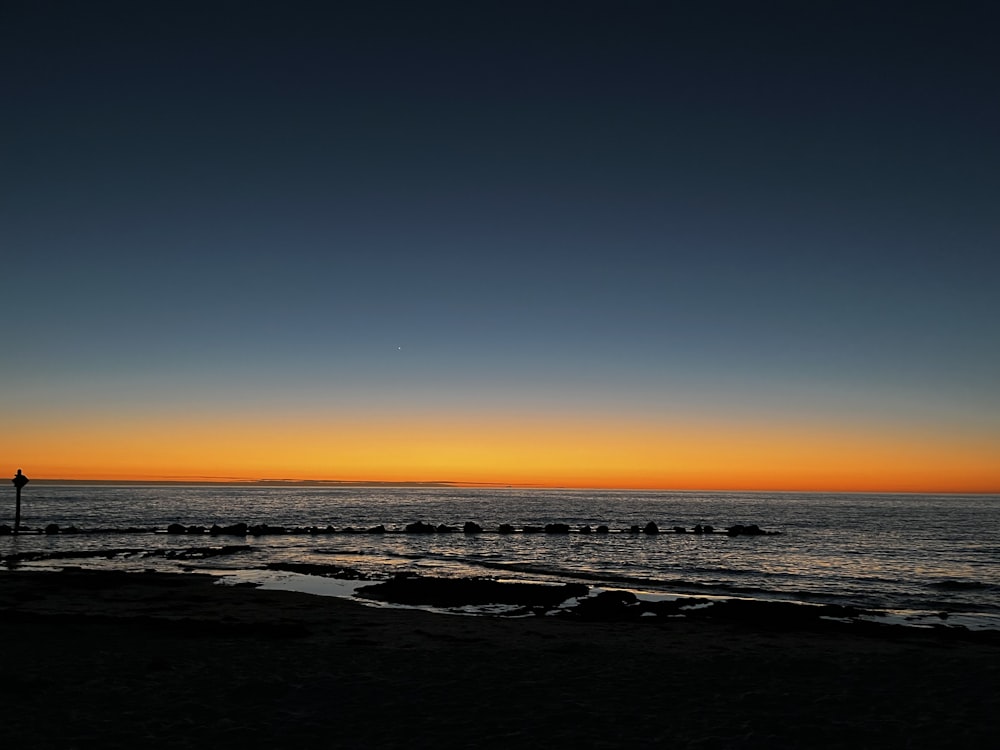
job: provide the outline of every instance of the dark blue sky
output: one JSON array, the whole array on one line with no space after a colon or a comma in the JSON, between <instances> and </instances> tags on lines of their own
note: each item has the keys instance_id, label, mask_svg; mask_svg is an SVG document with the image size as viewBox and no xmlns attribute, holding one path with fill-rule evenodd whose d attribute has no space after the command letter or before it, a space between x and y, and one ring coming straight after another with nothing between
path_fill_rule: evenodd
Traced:
<instances>
[{"instance_id":1,"label":"dark blue sky","mask_svg":"<svg viewBox=\"0 0 1000 750\"><path fill-rule=\"evenodd\" d=\"M340 393L357 407L384 402L460 409L477 400L643 409L650 403L818 409L826 414L925 411L1000 436L1000 253L1000 114L997 10L990 3L520 3L6 2L0 14L4 76L0 219L7 277L5 339L18 341L21 361L0 366L10 409L111 389L106 402L159 399L168 374L195 403L233 387L266 401Z\"/></svg>"}]
</instances>

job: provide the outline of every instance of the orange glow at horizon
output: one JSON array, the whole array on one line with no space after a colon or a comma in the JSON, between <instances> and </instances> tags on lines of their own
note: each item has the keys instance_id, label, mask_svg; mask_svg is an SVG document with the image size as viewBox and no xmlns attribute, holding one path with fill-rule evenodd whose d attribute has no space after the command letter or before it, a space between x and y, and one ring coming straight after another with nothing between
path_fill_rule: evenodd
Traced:
<instances>
[{"instance_id":1,"label":"orange glow at horizon","mask_svg":"<svg viewBox=\"0 0 1000 750\"><path fill-rule=\"evenodd\" d=\"M212 419L106 417L99 421L81 416L75 420L59 419L57 425L40 420L0 439L0 450L14 469L21 466L30 477L60 479L243 481L264 479L455 483L638 489L950 492L1000 492L999 446L996 439L967 437L941 440L931 435L892 430L810 428L790 426L676 424L667 427L632 421L527 418L465 419L282 420L276 417Z\"/></svg>"}]
</instances>

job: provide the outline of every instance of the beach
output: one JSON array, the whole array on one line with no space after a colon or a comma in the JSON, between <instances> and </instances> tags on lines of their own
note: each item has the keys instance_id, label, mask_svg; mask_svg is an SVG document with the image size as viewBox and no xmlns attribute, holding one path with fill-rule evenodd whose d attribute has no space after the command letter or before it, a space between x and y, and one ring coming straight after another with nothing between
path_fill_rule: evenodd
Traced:
<instances>
[{"instance_id":1,"label":"beach","mask_svg":"<svg viewBox=\"0 0 1000 750\"><path fill-rule=\"evenodd\" d=\"M976 747L991 745L1000 730L1000 647L995 639L966 639L947 632L920 629L865 631L725 621L658 618L628 622L579 621L550 616L514 618L450 615L410 609L367 606L348 600L217 584L208 575L69 571L0 573L0 641L3 645L0 715L6 745L20 748L199 747L294 747L319 744L332 747L534 747L544 745L729 748Z\"/></svg>"}]
</instances>

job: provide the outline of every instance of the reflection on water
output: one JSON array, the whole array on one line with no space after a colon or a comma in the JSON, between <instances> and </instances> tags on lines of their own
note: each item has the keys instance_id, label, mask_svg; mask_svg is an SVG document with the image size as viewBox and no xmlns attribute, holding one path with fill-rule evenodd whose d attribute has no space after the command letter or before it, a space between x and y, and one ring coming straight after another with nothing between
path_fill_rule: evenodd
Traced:
<instances>
[{"instance_id":1,"label":"reflection on water","mask_svg":"<svg viewBox=\"0 0 1000 750\"><path fill-rule=\"evenodd\" d=\"M323 596L351 598L359 587L372 584L370 581L351 581L289 572L260 570L245 570L205 569L204 571L220 575L218 585L253 585L263 590L284 590Z\"/></svg>"}]
</instances>

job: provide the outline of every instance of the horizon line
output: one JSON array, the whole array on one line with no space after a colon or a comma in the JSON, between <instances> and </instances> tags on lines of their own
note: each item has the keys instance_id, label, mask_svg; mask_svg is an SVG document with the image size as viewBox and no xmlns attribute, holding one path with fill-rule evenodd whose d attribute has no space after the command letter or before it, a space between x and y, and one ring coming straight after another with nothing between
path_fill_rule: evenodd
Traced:
<instances>
[{"instance_id":1,"label":"horizon line","mask_svg":"<svg viewBox=\"0 0 1000 750\"><path fill-rule=\"evenodd\" d=\"M203 484L268 486L405 487L503 488L520 489L661 492L775 493L798 494L895 494L920 495L934 494L953 495L1000 495L1000 488L991 490L893 489L856 489L744 488L616 486L496 482L479 482L444 480L357 480L266 478L247 478L208 476L196 477L146 478L40 478L30 480L36 484L48 485L67 484L90 485L188 485Z\"/></svg>"}]
</instances>

